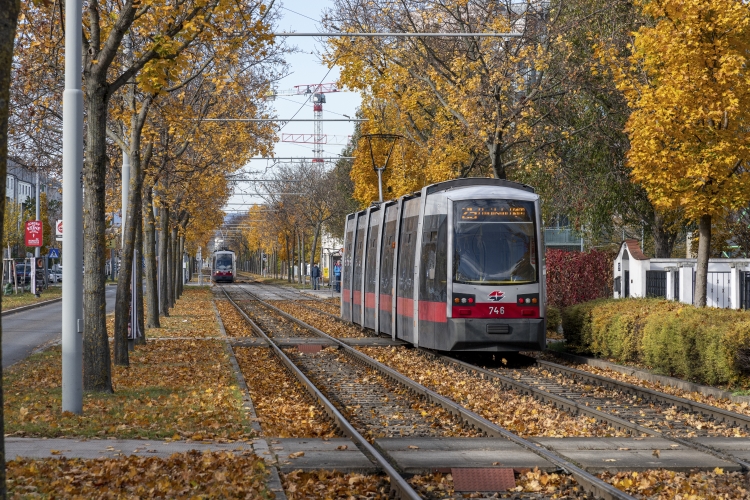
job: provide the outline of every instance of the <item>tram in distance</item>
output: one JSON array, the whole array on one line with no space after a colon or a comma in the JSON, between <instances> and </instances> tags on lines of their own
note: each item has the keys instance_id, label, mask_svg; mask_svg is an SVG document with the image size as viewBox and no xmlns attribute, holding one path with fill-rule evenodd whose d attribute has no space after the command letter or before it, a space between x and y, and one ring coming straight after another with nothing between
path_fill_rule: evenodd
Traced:
<instances>
[{"instance_id":1,"label":"tram in distance","mask_svg":"<svg viewBox=\"0 0 750 500\"><path fill-rule=\"evenodd\" d=\"M421 347L443 351L511 352L525 350L543 350L546 345L546 297L539 196L527 185L492 178L464 178L429 185L418 192L372 206L365 210L347 215L346 219L342 277L341 317L348 321Z\"/></svg>"},{"instance_id":2,"label":"tram in distance","mask_svg":"<svg viewBox=\"0 0 750 500\"><path fill-rule=\"evenodd\" d=\"M228 250L214 251L212 259L211 275L212 279L215 283L222 282L226 282L233 283L236 276L236 261L235 252Z\"/></svg>"}]
</instances>

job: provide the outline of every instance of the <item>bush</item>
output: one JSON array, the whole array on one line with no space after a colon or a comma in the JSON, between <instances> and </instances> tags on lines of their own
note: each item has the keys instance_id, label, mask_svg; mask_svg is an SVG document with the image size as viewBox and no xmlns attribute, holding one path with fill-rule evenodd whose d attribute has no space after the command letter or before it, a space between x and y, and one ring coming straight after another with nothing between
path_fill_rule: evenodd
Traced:
<instances>
[{"instance_id":1,"label":"bush","mask_svg":"<svg viewBox=\"0 0 750 500\"><path fill-rule=\"evenodd\" d=\"M547 326L547 330L550 330L556 333L561 322L561 311L557 307L548 305L546 312Z\"/></svg>"},{"instance_id":2,"label":"bush","mask_svg":"<svg viewBox=\"0 0 750 500\"><path fill-rule=\"evenodd\" d=\"M549 249L545 253L546 269L547 298L549 304L562 308L599 298L612 297L613 293L613 262L615 254L594 249L587 252L572 252Z\"/></svg>"},{"instance_id":3,"label":"bush","mask_svg":"<svg viewBox=\"0 0 750 500\"><path fill-rule=\"evenodd\" d=\"M750 372L750 316L746 312L723 309L699 308L671 301L639 298L598 300L566 308L561 315L567 344L579 352L586 352L623 362L635 362L663 374L715 385L736 384Z\"/></svg>"}]
</instances>

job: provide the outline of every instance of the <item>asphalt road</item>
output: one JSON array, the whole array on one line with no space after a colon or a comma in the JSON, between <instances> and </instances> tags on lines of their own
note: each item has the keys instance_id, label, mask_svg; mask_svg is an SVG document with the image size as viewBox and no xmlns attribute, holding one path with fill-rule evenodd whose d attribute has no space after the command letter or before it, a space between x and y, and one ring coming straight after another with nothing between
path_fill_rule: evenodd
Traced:
<instances>
[{"instance_id":1,"label":"asphalt road","mask_svg":"<svg viewBox=\"0 0 750 500\"><path fill-rule=\"evenodd\" d=\"M48 342L61 339L61 324L62 302L55 303L2 317L2 367L6 368L30 355L36 348ZM106 286L107 313L113 311L116 291L116 286Z\"/></svg>"}]
</instances>

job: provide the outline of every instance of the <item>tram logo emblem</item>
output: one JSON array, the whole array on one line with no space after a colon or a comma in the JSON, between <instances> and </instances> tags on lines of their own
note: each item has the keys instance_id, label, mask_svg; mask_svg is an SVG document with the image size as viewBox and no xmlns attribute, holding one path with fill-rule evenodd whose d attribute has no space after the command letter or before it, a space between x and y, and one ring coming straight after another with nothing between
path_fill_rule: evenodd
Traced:
<instances>
[{"instance_id":1,"label":"tram logo emblem","mask_svg":"<svg viewBox=\"0 0 750 500\"><path fill-rule=\"evenodd\" d=\"M490 301L494 301L496 302L501 300L504 296L504 292L500 291L491 291L493 292L489 293L488 297Z\"/></svg>"}]
</instances>

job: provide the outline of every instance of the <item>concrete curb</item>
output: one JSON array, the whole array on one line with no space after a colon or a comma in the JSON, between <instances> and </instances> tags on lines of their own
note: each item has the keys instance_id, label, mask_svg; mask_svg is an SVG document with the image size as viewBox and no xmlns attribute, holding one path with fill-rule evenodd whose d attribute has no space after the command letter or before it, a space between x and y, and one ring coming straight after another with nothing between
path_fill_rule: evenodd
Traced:
<instances>
[{"instance_id":1,"label":"concrete curb","mask_svg":"<svg viewBox=\"0 0 750 500\"><path fill-rule=\"evenodd\" d=\"M580 364L584 364L603 369L609 369L613 371L627 375L633 376L641 380L656 383L690 392L696 392L706 396L710 396L719 399L727 399L737 403L750 403L750 396L737 396L727 391L708 386L698 384L672 377L655 374L643 369L625 366L599 359L551 350L547 350L546 352L565 360Z\"/></svg>"},{"instance_id":2,"label":"concrete curb","mask_svg":"<svg viewBox=\"0 0 750 500\"><path fill-rule=\"evenodd\" d=\"M273 491L277 500L287 500L279 474L278 469L274 463L268 463L269 459L276 463L275 456L271 453L270 448L263 435L245 379L241 371L219 313L213 298L212 305L219 327L222 336L225 342L225 349L230 360L238 385L243 394L243 408L250 417L251 421L251 428L259 435L253 442L253 448L257 455L265 460L269 466L270 475L267 483L270 490Z\"/></svg>"},{"instance_id":3,"label":"concrete curb","mask_svg":"<svg viewBox=\"0 0 750 500\"><path fill-rule=\"evenodd\" d=\"M62 297L59 298L47 300L24 306L17 307L12 309L2 311L2 316L4 316L19 312L21 312L33 309L58 302L62 300Z\"/></svg>"}]
</instances>

